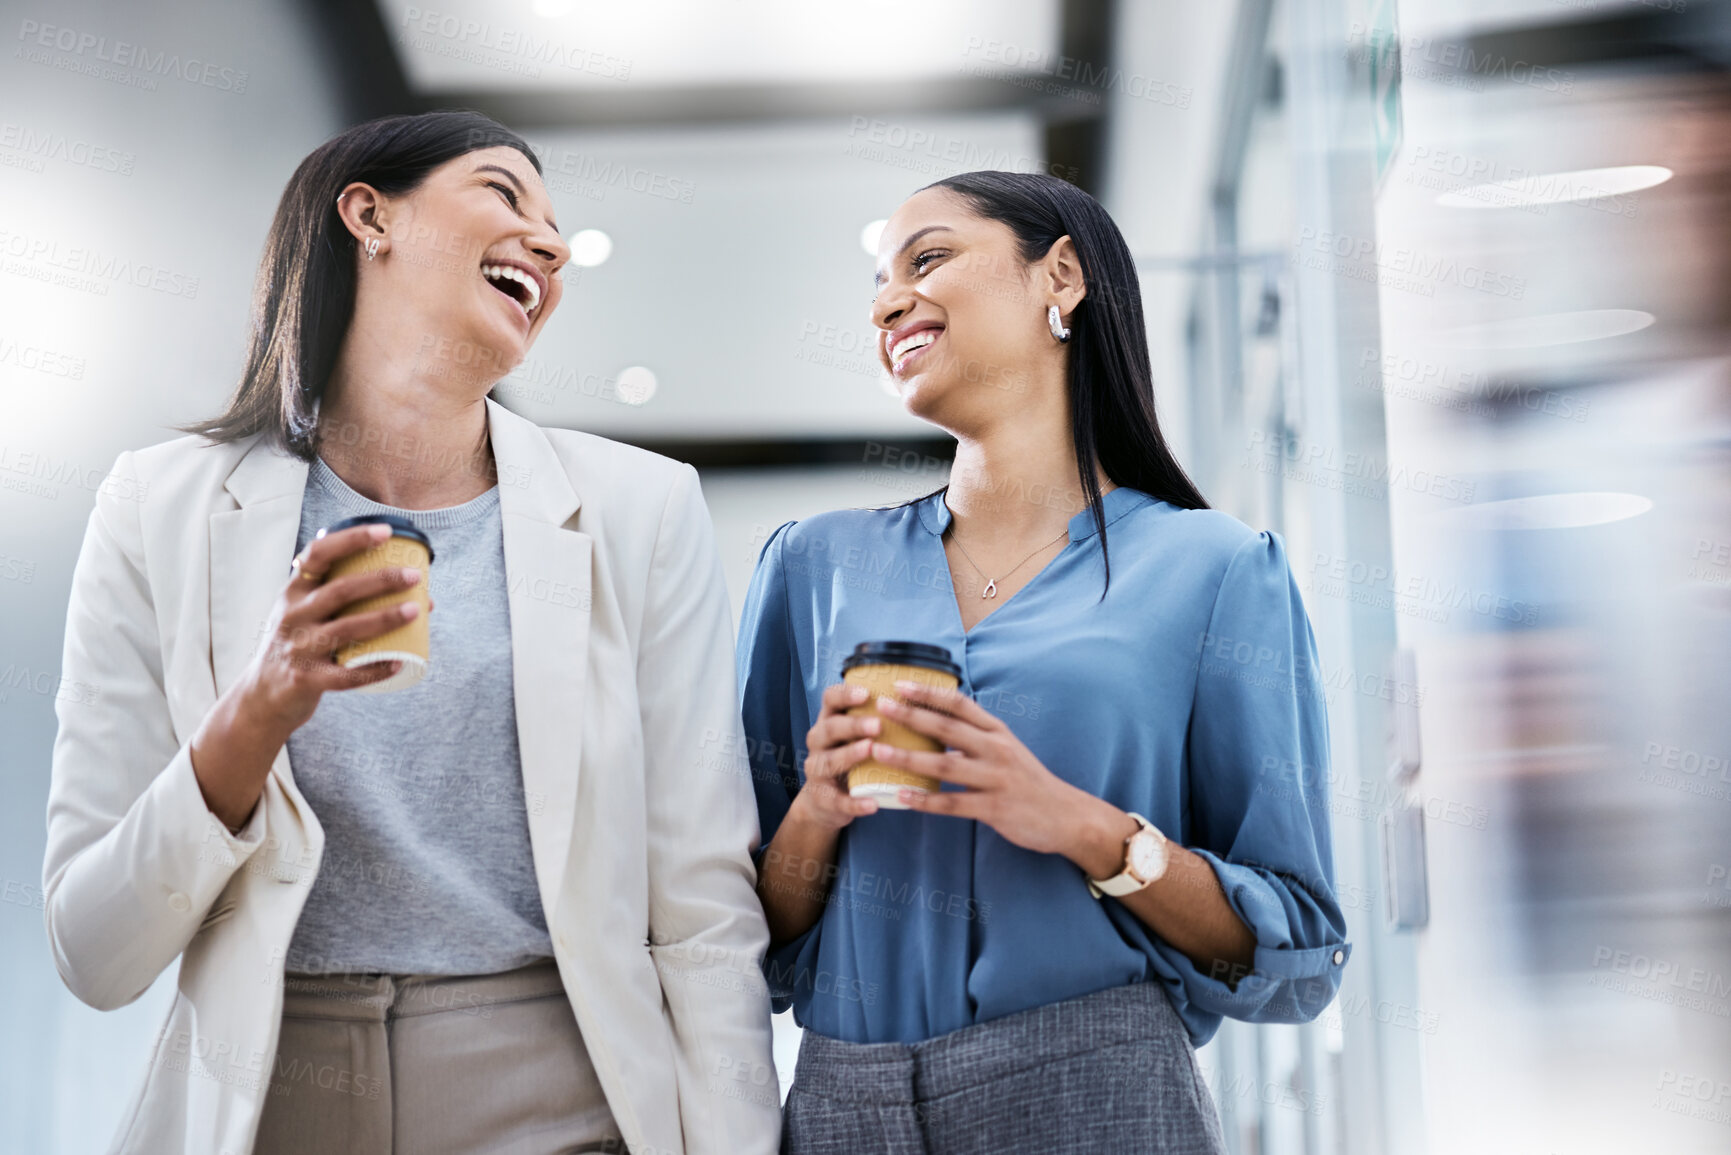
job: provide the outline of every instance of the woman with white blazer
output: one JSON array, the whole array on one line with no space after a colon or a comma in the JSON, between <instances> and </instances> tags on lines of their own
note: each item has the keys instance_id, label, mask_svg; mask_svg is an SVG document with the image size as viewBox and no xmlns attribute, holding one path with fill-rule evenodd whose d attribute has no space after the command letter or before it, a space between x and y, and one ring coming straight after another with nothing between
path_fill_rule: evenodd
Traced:
<instances>
[{"instance_id":1,"label":"woman with white blazer","mask_svg":"<svg viewBox=\"0 0 1731 1155\"><path fill-rule=\"evenodd\" d=\"M780 1126L761 958L768 939L751 865L758 832L737 705L729 608L708 514L692 467L586 433L537 427L487 395L525 355L559 300L567 251L529 145L480 113L447 111L369 122L333 138L301 162L279 204L259 274L247 371L225 413L164 444L121 453L96 502L73 576L62 672L101 692L60 712L48 809L45 918L57 969L76 997L101 1010L134 1002L178 956L178 989L111 1151L144 1153L745 1152L774 1150ZM391 662L349 671L333 661L338 646L402 625L396 607L337 616L354 602L414 585L414 569L325 579L334 561L373 544L369 525L319 534L344 516L405 516L431 539L431 662L422 681L391 693L355 693L395 672Z\"/></svg>"}]
</instances>

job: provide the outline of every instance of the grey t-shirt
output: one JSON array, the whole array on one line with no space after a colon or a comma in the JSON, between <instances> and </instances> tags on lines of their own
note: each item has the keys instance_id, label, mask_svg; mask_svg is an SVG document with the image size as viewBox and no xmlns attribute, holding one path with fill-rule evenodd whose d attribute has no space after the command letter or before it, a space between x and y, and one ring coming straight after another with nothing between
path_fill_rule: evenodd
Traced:
<instances>
[{"instance_id":1,"label":"grey t-shirt","mask_svg":"<svg viewBox=\"0 0 1731 1155\"><path fill-rule=\"evenodd\" d=\"M514 712L511 636L498 487L461 505L435 510L403 510L369 500L350 488L320 458L311 465L303 501L297 552L325 525L363 512L405 515L429 536L436 556L430 571L430 665L421 682L401 691L373 693L327 691L310 720L291 735L287 745L294 778L324 828L326 842L316 878L290 945L285 969L306 973L491 974L553 955L534 871Z\"/></svg>"}]
</instances>

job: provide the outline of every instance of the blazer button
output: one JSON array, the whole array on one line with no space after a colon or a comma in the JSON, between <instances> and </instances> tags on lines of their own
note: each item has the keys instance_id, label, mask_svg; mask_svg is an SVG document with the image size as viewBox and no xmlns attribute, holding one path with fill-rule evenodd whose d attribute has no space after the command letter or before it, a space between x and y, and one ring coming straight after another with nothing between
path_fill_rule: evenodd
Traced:
<instances>
[{"instance_id":1,"label":"blazer button","mask_svg":"<svg viewBox=\"0 0 1731 1155\"><path fill-rule=\"evenodd\" d=\"M175 892L168 897L168 905L177 912L184 912L190 909L190 899L185 893Z\"/></svg>"},{"instance_id":2,"label":"blazer button","mask_svg":"<svg viewBox=\"0 0 1731 1155\"><path fill-rule=\"evenodd\" d=\"M1345 955L1343 950L1338 949L1333 952L1332 961L1335 965L1341 965L1345 960Z\"/></svg>"}]
</instances>

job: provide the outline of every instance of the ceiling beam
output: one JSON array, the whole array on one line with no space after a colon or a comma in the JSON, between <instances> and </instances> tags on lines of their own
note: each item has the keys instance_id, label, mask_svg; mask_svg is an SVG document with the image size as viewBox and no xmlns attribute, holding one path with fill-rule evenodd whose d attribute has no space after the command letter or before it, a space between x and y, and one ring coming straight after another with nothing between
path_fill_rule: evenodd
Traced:
<instances>
[{"instance_id":1,"label":"ceiling beam","mask_svg":"<svg viewBox=\"0 0 1731 1155\"><path fill-rule=\"evenodd\" d=\"M743 84L648 88L623 86L578 90L536 89L484 89L442 90L425 95L439 105L476 109L517 128L581 128L730 123L798 119L960 114L1025 111L1043 119L1069 112L1067 101L990 77L966 76L877 82L793 84Z\"/></svg>"},{"instance_id":2,"label":"ceiling beam","mask_svg":"<svg viewBox=\"0 0 1731 1155\"><path fill-rule=\"evenodd\" d=\"M895 448L899 460L951 462L956 450L956 439L946 435L930 436L887 434L874 438L835 438L804 436L695 439L641 437L632 434L608 433L609 439L626 443L682 461L700 469L808 466L859 466L882 461L886 445Z\"/></svg>"}]
</instances>

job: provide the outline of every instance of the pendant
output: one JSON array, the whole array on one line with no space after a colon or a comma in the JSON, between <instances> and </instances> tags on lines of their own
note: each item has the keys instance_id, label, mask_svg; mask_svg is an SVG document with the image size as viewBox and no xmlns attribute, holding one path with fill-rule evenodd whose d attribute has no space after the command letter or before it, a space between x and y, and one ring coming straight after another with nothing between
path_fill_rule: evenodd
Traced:
<instances>
[{"instance_id":1,"label":"pendant","mask_svg":"<svg viewBox=\"0 0 1731 1155\"><path fill-rule=\"evenodd\" d=\"M995 598L997 595L995 580L990 580L981 595L982 599Z\"/></svg>"}]
</instances>

